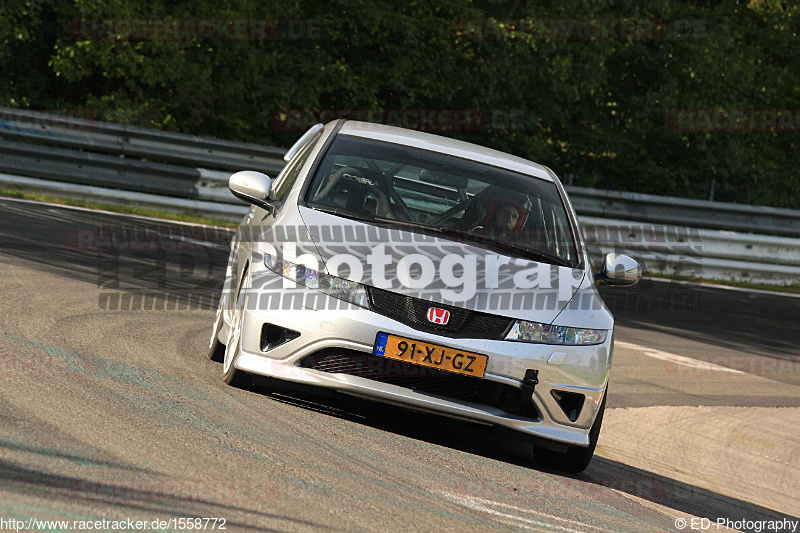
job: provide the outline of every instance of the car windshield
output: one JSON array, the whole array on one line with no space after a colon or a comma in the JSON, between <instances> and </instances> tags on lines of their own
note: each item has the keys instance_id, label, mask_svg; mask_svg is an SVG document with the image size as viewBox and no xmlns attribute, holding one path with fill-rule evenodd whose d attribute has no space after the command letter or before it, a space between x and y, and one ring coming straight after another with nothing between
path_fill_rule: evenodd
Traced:
<instances>
[{"instance_id":1,"label":"car windshield","mask_svg":"<svg viewBox=\"0 0 800 533\"><path fill-rule=\"evenodd\" d=\"M511 255L573 267L579 262L573 232L561 197L554 183L534 177L460 158L410 147L344 135L339 135L326 153L313 178L305 198L307 206L342 216L443 235L447 238L469 241Z\"/></svg>"}]
</instances>

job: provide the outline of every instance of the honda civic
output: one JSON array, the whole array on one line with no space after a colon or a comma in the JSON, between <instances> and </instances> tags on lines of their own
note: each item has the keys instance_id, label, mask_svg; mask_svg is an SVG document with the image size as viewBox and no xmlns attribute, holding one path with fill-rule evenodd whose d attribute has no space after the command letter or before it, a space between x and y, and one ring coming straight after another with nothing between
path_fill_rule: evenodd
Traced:
<instances>
[{"instance_id":1,"label":"honda civic","mask_svg":"<svg viewBox=\"0 0 800 533\"><path fill-rule=\"evenodd\" d=\"M310 128L285 155L286 165L274 179L255 171L240 171L229 177L230 192L251 205L232 240L224 284L209 345L208 357L221 362L225 382L241 386L257 375L329 389L360 398L506 428L525 443L535 461L572 473L587 468L597 443L605 406L614 340L614 319L597 292L597 284L630 285L638 281L642 268L629 256L609 254L593 272L576 215L557 176L543 165L491 149L427 133L357 121L339 120Z\"/></svg>"}]
</instances>

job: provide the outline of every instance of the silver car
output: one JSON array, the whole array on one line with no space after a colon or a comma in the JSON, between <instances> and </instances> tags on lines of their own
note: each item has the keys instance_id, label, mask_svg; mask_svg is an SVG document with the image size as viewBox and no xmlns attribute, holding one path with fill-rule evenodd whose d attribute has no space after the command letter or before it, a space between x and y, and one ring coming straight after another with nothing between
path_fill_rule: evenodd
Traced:
<instances>
[{"instance_id":1,"label":"silver car","mask_svg":"<svg viewBox=\"0 0 800 533\"><path fill-rule=\"evenodd\" d=\"M613 351L613 318L596 291L597 282L628 286L639 281L641 267L629 257L609 254L598 273L592 272L576 216L560 182L548 167L487 148L421 132L362 122L340 120L312 127L286 154L287 166L274 179L254 171L233 173L229 183L232 194L252 204L233 238L224 285L209 346L209 358L221 361L226 383L246 386L253 374L330 389L361 398L508 428L526 443L537 461L568 472L584 471L592 458L602 421Z\"/></svg>"}]
</instances>

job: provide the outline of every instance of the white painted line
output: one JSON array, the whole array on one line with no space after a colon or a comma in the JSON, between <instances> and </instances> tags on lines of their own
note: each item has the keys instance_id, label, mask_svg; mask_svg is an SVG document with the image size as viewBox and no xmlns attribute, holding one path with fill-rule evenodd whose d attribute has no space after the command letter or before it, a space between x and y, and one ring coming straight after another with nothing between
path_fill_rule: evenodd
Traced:
<instances>
[{"instance_id":1,"label":"white painted line","mask_svg":"<svg viewBox=\"0 0 800 533\"><path fill-rule=\"evenodd\" d=\"M658 350L649 348L633 343L619 341L615 341L615 345L621 347L640 351L645 355L654 358L699 370L710 371L716 371L735 374L745 374L745 372L738 370L695 359Z\"/></svg>"},{"instance_id":2,"label":"white painted line","mask_svg":"<svg viewBox=\"0 0 800 533\"><path fill-rule=\"evenodd\" d=\"M236 231L234 228L196 223L176 220L150 217L141 215L122 213L98 209L40 201L25 199L0 196L0 200L12 202L43 205L54 207L101 214L162 223L204 228L216 229L232 233Z\"/></svg>"},{"instance_id":3,"label":"white painted line","mask_svg":"<svg viewBox=\"0 0 800 533\"><path fill-rule=\"evenodd\" d=\"M693 283L702 287L752 293L795 298L800 298L800 294L751 288L731 286L705 282L693 282L663 278L644 276L641 279L666 283L674 283L678 282L687 283Z\"/></svg>"},{"instance_id":4,"label":"white painted line","mask_svg":"<svg viewBox=\"0 0 800 533\"><path fill-rule=\"evenodd\" d=\"M499 511L490 506L499 507L531 515L539 516L543 518L584 528L612 533L616 533L614 530L590 524L576 520L572 520L527 508L520 507L496 501L450 493L439 493L447 500L465 507L515 521L548 529L574 533L583 533L586 529L574 529L570 527L558 525L553 523Z\"/></svg>"}]
</instances>

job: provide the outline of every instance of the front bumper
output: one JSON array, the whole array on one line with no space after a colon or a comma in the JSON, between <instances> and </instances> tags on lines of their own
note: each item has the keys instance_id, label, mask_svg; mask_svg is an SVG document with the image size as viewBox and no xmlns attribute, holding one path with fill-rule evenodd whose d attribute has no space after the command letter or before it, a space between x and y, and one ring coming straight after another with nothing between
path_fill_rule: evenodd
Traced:
<instances>
[{"instance_id":1,"label":"front bumper","mask_svg":"<svg viewBox=\"0 0 800 533\"><path fill-rule=\"evenodd\" d=\"M288 282L271 272L258 269L255 273L259 281L248 295L243 316L242 343L233 365L238 369L255 374L332 389L352 395L483 423L503 426L528 434L563 443L584 446L590 445L588 433L603 399L607 383L613 342L610 334L605 343L593 346L561 346L483 339L457 339L420 331L370 310L352 306L316 291ZM345 373L331 373L298 366L303 359L326 349L344 349L371 355L378 331L488 355L485 379L520 389L527 369L538 369L538 382L531 399L538 414L535 419L508 413L494 407L444 397ZM262 329L265 323L298 332L299 336L274 348L262 350ZM584 402L576 419L572 421L550 391L566 392L582 395Z\"/></svg>"}]
</instances>

